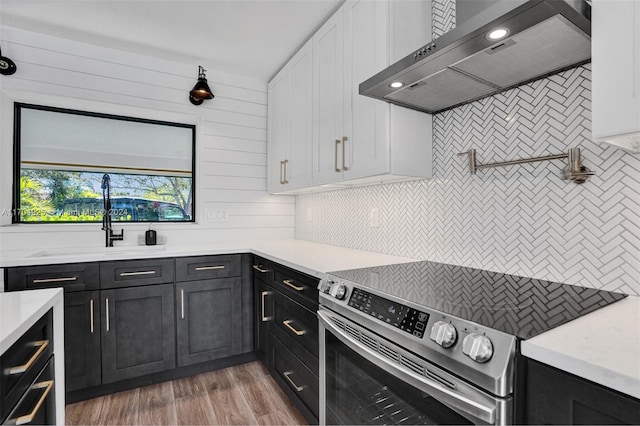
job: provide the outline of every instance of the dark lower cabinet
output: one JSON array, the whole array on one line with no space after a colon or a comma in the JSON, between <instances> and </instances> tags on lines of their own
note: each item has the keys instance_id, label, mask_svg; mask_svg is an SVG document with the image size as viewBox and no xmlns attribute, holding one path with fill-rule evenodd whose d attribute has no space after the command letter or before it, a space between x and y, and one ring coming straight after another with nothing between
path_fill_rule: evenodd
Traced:
<instances>
[{"instance_id":1,"label":"dark lower cabinet","mask_svg":"<svg viewBox=\"0 0 640 426\"><path fill-rule=\"evenodd\" d=\"M175 335L174 288L173 284L162 284L101 291L101 307L103 312L101 316L102 358L102 383L110 383L153 373L165 371L175 367Z\"/></svg>"},{"instance_id":2,"label":"dark lower cabinet","mask_svg":"<svg viewBox=\"0 0 640 426\"><path fill-rule=\"evenodd\" d=\"M640 400L631 397L568 373L529 359L527 370L527 405L526 423L531 424L552 424L575 425L600 424L640 424Z\"/></svg>"},{"instance_id":3,"label":"dark lower cabinet","mask_svg":"<svg viewBox=\"0 0 640 426\"><path fill-rule=\"evenodd\" d=\"M255 338L255 345L258 355L268 367L270 374L294 405L310 424L318 424L319 398L318 321L316 313L318 308L318 279L275 263L268 262L256 256L253 262L254 309L256 333Z\"/></svg>"},{"instance_id":4,"label":"dark lower cabinet","mask_svg":"<svg viewBox=\"0 0 640 426\"><path fill-rule=\"evenodd\" d=\"M66 391L72 391L101 384L101 359L100 324L100 301L99 290L70 293L66 293L64 298L65 302L64 314L65 318L65 379Z\"/></svg>"},{"instance_id":5,"label":"dark lower cabinet","mask_svg":"<svg viewBox=\"0 0 640 426\"><path fill-rule=\"evenodd\" d=\"M184 366L209 361L242 353L242 281L240 277L233 278L211 279L206 280L176 283L177 316L177 354L178 366Z\"/></svg>"}]
</instances>

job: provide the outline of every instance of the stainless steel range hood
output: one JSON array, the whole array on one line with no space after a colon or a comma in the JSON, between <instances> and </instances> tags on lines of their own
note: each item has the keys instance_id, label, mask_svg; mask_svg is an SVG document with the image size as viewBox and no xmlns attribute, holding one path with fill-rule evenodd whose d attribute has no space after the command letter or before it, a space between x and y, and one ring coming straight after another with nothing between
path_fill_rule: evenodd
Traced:
<instances>
[{"instance_id":1,"label":"stainless steel range hood","mask_svg":"<svg viewBox=\"0 0 640 426\"><path fill-rule=\"evenodd\" d=\"M458 22L456 28L360 84L358 93L409 108L430 113L437 113L549 75L589 61L591 56L591 43L590 6L583 0L456 0L456 11ZM490 40L488 34L496 29L507 29L507 35L500 40ZM396 82L404 84L401 88L394 88L390 85Z\"/></svg>"}]
</instances>

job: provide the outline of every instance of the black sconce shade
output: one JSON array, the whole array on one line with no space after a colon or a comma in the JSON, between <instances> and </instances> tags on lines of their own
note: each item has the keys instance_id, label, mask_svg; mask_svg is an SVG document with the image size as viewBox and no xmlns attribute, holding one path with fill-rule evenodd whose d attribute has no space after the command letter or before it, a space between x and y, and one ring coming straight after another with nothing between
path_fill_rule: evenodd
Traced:
<instances>
[{"instance_id":1,"label":"black sconce shade","mask_svg":"<svg viewBox=\"0 0 640 426\"><path fill-rule=\"evenodd\" d=\"M194 87L189 93L189 99L192 104L197 105L202 104L205 99L213 99L214 95L208 85L207 82L205 72L207 71L201 66L199 66L198 80Z\"/></svg>"}]
</instances>

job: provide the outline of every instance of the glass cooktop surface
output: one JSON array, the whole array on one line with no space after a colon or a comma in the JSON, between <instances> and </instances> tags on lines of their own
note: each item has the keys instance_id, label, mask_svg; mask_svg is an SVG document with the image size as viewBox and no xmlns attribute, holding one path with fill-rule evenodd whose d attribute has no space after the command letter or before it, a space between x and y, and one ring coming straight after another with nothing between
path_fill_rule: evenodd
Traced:
<instances>
[{"instance_id":1,"label":"glass cooktop surface","mask_svg":"<svg viewBox=\"0 0 640 426\"><path fill-rule=\"evenodd\" d=\"M467 320L526 339L539 334L626 297L624 294L505 274L454 265L422 261L416 262L333 272L329 274L370 288Z\"/></svg>"}]
</instances>

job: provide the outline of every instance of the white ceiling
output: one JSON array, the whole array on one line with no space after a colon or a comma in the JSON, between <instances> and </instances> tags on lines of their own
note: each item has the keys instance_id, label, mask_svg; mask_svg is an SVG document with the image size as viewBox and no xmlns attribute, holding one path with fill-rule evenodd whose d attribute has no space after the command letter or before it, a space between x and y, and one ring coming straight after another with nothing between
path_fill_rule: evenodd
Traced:
<instances>
[{"instance_id":1,"label":"white ceiling","mask_svg":"<svg viewBox=\"0 0 640 426\"><path fill-rule=\"evenodd\" d=\"M0 0L0 24L76 40L126 51L188 63L201 64L208 69L235 73L267 81L295 51L328 17L345 0L92 0Z\"/></svg>"}]
</instances>

